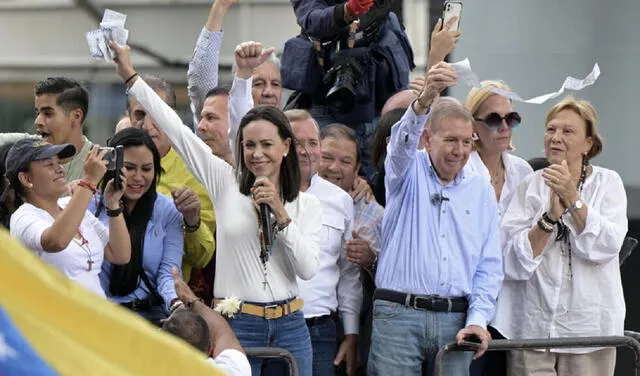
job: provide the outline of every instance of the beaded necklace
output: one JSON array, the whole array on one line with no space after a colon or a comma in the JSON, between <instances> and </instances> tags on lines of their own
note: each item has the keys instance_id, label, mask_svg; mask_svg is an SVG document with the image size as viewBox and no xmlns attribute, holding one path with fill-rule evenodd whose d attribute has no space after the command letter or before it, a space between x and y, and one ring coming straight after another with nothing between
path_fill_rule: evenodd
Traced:
<instances>
[{"instance_id":1,"label":"beaded necklace","mask_svg":"<svg viewBox=\"0 0 640 376\"><path fill-rule=\"evenodd\" d=\"M558 220L557 225L558 229L557 234L555 241L561 241L561 250L564 255L565 251L566 246L566 252L568 252L569 272L569 278L571 281L573 276L572 263L572 248L571 243L569 238L570 230L565 224L561 216ZM577 185L577 189L581 198L582 193L587 174L588 165L586 161L583 161L581 172L581 176Z\"/></svg>"}]
</instances>

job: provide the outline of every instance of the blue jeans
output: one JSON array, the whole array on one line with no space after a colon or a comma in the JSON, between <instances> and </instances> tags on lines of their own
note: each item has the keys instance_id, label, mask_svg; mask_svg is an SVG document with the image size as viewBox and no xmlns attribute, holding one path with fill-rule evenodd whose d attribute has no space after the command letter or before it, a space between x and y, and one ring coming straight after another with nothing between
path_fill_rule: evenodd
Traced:
<instances>
[{"instance_id":1,"label":"blue jeans","mask_svg":"<svg viewBox=\"0 0 640 376\"><path fill-rule=\"evenodd\" d=\"M299 310L293 313L278 319L269 320L261 317L240 313L234 318L229 320L229 324L243 347L274 347L283 348L291 352L297 364L300 376L312 376L312 348L308 330L302 312ZM264 361L260 359L250 359L252 370L252 375L256 376L265 375L272 375L276 376L287 375L285 366L282 361L276 360Z\"/></svg>"},{"instance_id":2,"label":"blue jeans","mask_svg":"<svg viewBox=\"0 0 640 376\"><path fill-rule=\"evenodd\" d=\"M328 376L335 375L335 369L333 362L337 353L337 332L336 325L331 317L327 317L320 320L312 326L308 327L313 350L313 376Z\"/></svg>"},{"instance_id":3,"label":"blue jeans","mask_svg":"<svg viewBox=\"0 0 640 376\"><path fill-rule=\"evenodd\" d=\"M360 175L367 179L369 182L373 182L376 173L376 169L372 162L372 157L370 147L371 138L375 129L376 121L371 122L365 122L354 124L345 124L355 131L359 143L361 162ZM329 108L325 106L314 106L308 110L321 129L322 129L331 124L337 122L334 116Z\"/></svg>"},{"instance_id":4,"label":"blue jeans","mask_svg":"<svg viewBox=\"0 0 640 376\"><path fill-rule=\"evenodd\" d=\"M167 319L168 315L165 310L163 305L156 305L151 307L147 310L132 310L132 311L145 319L154 325L161 327L162 325L161 320Z\"/></svg>"},{"instance_id":5,"label":"blue jeans","mask_svg":"<svg viewBox=\"0 0 640 376\"><path fill-rule=\"evenodd\" d=\"M434 375L435 358L438 351L442 346L455 340L456 333L465 326L466 313L454 313L425 311L406 307L403 305L382 300L375 300L373 310L373 322L371 346L368 363L368 376L415 375L421 375L424 365L427 375ZM451 352L444 357L444 374L448 376L468 376L472 353L467 352Z\"/></svg>"}]
</instances>

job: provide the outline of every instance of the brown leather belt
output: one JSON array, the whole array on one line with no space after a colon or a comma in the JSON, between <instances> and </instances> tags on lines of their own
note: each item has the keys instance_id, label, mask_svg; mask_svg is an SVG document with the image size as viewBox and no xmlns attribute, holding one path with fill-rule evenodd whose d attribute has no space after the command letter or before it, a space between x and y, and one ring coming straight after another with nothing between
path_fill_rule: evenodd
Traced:
<instances>
[{"instance_id":1,"label":"brown leather belt","mask_svg":"<svg viewBox=\"0 0 640 376\"><path fill-rule=\"evenodd\" d=\"M241 312L247 314L260 317L267 319L277 319L290 314L299 310L303 307L304 299L297 298L289 302L278 305L265 305L265 306L246 303L241 303ZM219 299L213 299L212 304L212 309L223 300Z\"/></svg>"}]
</instances>

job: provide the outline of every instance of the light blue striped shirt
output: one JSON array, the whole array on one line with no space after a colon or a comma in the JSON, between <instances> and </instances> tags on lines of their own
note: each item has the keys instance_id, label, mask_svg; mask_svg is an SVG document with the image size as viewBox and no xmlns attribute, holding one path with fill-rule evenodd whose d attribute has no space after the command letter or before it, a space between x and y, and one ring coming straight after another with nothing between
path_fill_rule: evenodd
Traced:
<instances>
[{"instance_id":1,"label":"light blue striped shirt","mask_svg":"<svg viewBox=\"0 0 640 376\"><path fill-rule=\"evenodd\" d=\"M448 297L467 297L469 301L466 324L486 327L494 315L496 298L503 280L502 252L500 247L498 206L492 186L484 177L466 168L460 171L453 182L443 186L432 166L427 152L416 150L428 115L417 116L411 106L400 121L393 126L385 164L386 204L382 227L382 248L376 275L376 287L414 294L435 294ZM449 199L440 203L432 203L433 194L439 194Z\"/></svg>"}]
</instances>

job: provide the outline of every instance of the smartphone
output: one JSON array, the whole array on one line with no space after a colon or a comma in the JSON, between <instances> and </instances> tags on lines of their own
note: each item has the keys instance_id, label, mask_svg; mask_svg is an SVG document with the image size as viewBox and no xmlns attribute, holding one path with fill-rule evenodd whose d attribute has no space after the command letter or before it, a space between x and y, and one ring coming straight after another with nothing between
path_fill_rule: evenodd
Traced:
<instances>
[{"instance_id":1,"label":"smartphone","mask_svg":"<svg viewBox=\"0 0 640 376\"><path fill-rule=\"evenodd\" d=\"M117 192L122 189L121 171L123 167L123 145L119 145L115 147L115 166L114 187Z\"/></svg>"},{"instance_id":2,"label":"smartphone","mask_svg":"<svg viewBox=\"0 0 640 376\"><path fill-rule=\"evenodd\" d=\"M458 1L452 0L454 1L447 1L444 3L444 7L442 19L443 19L443 26L453 17L457 17L456 21L452 24L451 31L459 31L462 12L462 8L463 6L462 1Z\"/></svg>"},{"instance_id":3,"label":"smartphone","mask_svg":"<svg viewBox=\"0 0 640 376\"><path fill-rule=\"evenodd\" d=\"M116 168L115 163L116 159L116 155L115 148L111 147L100 147L100 152L106 151L106 153L102 159L108 161L107 168L108 171L112 171Z\"/></svg>"}]
</instances>

